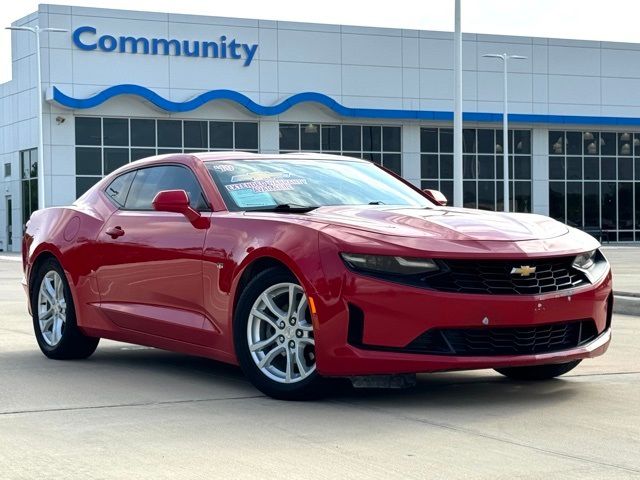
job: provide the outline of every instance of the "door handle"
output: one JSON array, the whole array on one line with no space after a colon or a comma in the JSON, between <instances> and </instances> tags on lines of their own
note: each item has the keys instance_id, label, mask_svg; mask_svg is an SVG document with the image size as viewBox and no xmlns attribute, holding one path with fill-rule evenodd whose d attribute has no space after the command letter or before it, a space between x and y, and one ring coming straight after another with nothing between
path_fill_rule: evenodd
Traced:
<instances>
[{"instance_id":1,"label":"door handle","mask_svg":"<svg viewBox=\"0 0 640 480\"><path fill-rule=\"evenodd\" d=\"M112 239L115 239L124 235L125 233L123 229L119 226L115 226L115 227L109 229L105 231L105 234L111 236Z\"/></svg>"}]
</instances>

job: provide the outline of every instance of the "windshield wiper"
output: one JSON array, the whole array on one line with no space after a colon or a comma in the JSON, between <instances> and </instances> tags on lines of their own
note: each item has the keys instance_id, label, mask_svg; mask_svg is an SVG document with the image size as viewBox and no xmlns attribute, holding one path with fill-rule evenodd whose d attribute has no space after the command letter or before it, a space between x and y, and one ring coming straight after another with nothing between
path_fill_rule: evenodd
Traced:
<instances>
[{"instance_id":1,"label":"windshield wiper","mask_svg":"<svg viewBox=\"0 0 640 480\"><path fill-rule=\"evenodd\" d=\"M314 210L318 208L318 206L305 205L301 205L292 203L283 203L272 207L260 208L252 210L251 211L279 212L304 213Z\"/></svg>"},{"instance_id":2,"label":"windshield wiper","mask_svg":"<svg viewBox=\"0 0 640 480\"><path fill-rule=\"evenodd\" d=\"M372 201L367 204L369 205L382 205L386 204L382 201Z\"/></svg>"}]
</instances>

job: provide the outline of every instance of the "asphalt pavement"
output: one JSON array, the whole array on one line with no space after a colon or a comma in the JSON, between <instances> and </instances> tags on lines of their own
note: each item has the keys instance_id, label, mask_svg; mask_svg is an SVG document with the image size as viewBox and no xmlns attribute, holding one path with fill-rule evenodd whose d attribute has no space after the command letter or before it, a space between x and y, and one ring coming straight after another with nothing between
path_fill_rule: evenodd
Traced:
<instances>
[{"instance_id":1,"label":"asphalt pavement","mask_svg":"<svg viewBox=\"0 0 640 480\"><path fill-rule=\"evenodd\" d=\"M264 397L244 379L239 369L213 361L103 340L94 356L85 361L51 361L41 355L34 340L20 283L20 262L0 256L0 479L257 479L505 479L640 479L640 355L640 317L615 314L613 343L605 356L587 361L562 379L541 383L512 382L490 371L419 375L417 388L404 390L383 391L336 389L325 400L305 403L281 402Z\"/></svg>"}]
</instances>

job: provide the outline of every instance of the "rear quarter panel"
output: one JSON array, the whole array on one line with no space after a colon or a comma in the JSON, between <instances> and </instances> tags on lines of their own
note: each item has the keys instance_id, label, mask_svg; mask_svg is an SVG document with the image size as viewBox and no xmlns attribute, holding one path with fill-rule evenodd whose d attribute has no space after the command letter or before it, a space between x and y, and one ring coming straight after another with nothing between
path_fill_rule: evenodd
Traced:
<instances>
[{"instance_id":1,"label":"rear quarter panel","mask_svg":"<svg viewBox=\"0 0 640 480\"><path fill-rule=\"evenodd\" d=\"M30 309L33 278L40 260L47 255L53 255L63 268L70 287L76 309L78 324L81 328L90 321L92 305L100 301L95 278L96 262L99 257L96 253L95 239L105 219L109 217L114 209L109 202L97 195L92 197L90 202L81 202L73 206L48 208L34 212L27 224L23 240L23 260L24 276Z\"/></svg>"}]
</instances>

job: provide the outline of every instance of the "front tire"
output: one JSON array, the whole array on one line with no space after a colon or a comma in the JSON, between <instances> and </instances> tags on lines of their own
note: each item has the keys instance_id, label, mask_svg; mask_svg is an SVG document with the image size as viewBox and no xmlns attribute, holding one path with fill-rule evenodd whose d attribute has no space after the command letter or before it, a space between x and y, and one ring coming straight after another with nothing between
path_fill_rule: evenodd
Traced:
<instances>
[{"instance_id":1,"label":"front tire","mask_svg":"<svg viewBox=\"0 0 640 480\"><path fill-rule=\"evenodd\" d=\"M313 327L306 294L293 274L281 268L270 268L260 273L249 283L240 296L234 318L234 341L237 358L244 373L255 387L267 395L277 399L290 400L303 400L318 397L321 393L322 380L316 371Z\"/></svg>"},{"instance_id":2,"label":"front tire","mask_svg":"<svg viewBox=\"0 0 640 480\"><path fill-rule=\"evenodd\" d=\"M81 332L77 325L74 303L66 277L62 268L55 259L49 259L40 266L33 279L33 287L31 291L31 304L33 323L36 340L43 354L49 358L62 360L71 359L83 359L89 357L96 349L99 342L99 338L88 337Z\"/></svg>"},{"instance_id":3,"label":"front tire","mask_svg":"<svg viewBox=\"0 0 640 480\"><path fill-rule=\"evenodd\" d=\"M570 362L559 364L552 364L523 367L514 367L494 369L499 373L511 379L525 381L537 381L548 380L562 375L574 369L582 360L576 360Z\"/></svg>"}]
</instances>

